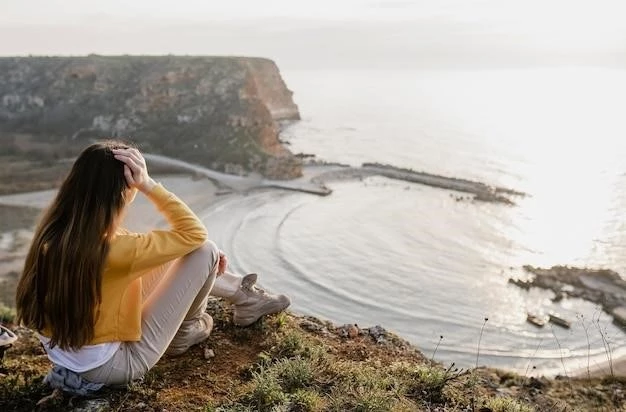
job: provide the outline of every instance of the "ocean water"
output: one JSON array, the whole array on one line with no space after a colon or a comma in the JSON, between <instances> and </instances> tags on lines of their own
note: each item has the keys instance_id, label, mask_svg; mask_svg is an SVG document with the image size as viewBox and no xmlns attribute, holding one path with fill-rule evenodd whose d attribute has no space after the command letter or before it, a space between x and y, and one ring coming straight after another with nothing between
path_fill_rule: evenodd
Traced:
<instances>
[{"instance_id":1,"label":"ocean water","mask_svg":"<svg viewBox=\"0 0 626 412\"><path fill-rule=\"evenodd\" d=\"M374 177L363 180L331 183L334 194L324 198L301 194L271 191L227 198L202 216L216 239L229 254L235 270L260 272L264 286L291 294L295 311L333 320L338 323L380 324L415 343L425 354L445 363L454 362L459 366L492 365L530 373L568 373L606 361L608 350L615 359L626 354L626 335L596 305L580 300L551 301L552 293L538 290L524 291L507 283L508 277L526 277L520 266L527 264L546 266L557 264L607 267L626 275L626 116L626 70L565 67L544 69L393 71L285 71L283 75L304 118L282 133L294 152L314 153L321 159L358 165L367 160L505 186L529 193L514 206L455 200L449 191ZM527 311L557 311L574 323L569 330L549 326L539 329L525 322Z\"/></svg>"}]
</instances>

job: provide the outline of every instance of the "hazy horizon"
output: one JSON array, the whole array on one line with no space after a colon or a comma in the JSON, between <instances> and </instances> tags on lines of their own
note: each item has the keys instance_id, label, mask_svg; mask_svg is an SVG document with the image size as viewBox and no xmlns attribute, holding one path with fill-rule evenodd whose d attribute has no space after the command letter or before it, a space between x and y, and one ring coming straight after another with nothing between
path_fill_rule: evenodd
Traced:
<instances>
[{"instance_id":1,"label":"hazy horizon","mask_svg":"<svg viewBox=\"0 0 626 412\"><path fill-rule=\"evenodd\" d=\"M449 0L437 2L393 0L381 1L345 0L341 2L324 0L311 4L295 4L283 0L260 3L248 0L215 3L192 0L174 2L162 0L149 2L141 0L128 4L120 0L90 3L73 0L34 0L28 1L4 0L0 17L0 35L11 40L0 43L0 56L39 55L134 54L239 55L267 57L286 67L365 67L484 66L555 64L626 64L626 27L622 23L626 10L626 5L616 1L587 2L562 0L517 2L491 0L473 1Z\"/></svg>"}]
</instances>

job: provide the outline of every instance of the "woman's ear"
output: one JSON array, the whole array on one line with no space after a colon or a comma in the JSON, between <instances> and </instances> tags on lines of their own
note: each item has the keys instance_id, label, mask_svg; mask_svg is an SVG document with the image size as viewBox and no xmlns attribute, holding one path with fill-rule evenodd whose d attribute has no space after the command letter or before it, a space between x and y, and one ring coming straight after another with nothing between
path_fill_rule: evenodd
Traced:
<instances>
[{"instance_id":1,"label":"woman's ear","mask_svg":"<svg viewBox=\"0 0 626 412\"><path fill-rule=\"evenodd\" d=\"M137 189L135 188L127 188L126 190L125 188L124 198L127 205L133 202L137 194Z\"/></svg>"}]
</instances>

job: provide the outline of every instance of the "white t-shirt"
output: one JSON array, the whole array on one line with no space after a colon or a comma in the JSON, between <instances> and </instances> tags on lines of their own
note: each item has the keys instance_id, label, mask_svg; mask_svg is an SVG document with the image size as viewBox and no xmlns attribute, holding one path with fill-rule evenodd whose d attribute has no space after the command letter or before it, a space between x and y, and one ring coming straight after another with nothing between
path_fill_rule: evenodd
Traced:
<instances>
[{"instance_id":1,"label":"white t-shirt","mask_svg":"<svg viewBox=\"0 0 626 412\"><path fill-rule=\"evenodd\" d=\"M115 352L119 349L121 342L109 342L93 345L86 345L75 351L69 351L63 350L57 346L51 349L49 345L50 339L42 335L38 335L47 353L49 359L56 365L64 367L69 370L79 373L85 372L96 368L104 364L114 356Z\"/></svg>"}]
</instances>

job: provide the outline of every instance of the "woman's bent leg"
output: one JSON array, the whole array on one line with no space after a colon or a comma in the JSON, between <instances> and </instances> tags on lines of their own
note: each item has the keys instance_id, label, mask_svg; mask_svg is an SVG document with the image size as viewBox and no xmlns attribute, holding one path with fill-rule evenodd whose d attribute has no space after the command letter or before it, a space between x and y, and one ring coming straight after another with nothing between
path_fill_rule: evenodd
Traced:
<instances>
[{"instance_id":1,"label":"woman's bent leg","mask_svg":"<svg viewBox=\"0 0 626 412\"><path fill-rule=\"evenodd\" d=\"M240 290L243 278L244 277L240 275L227 271L216 278L214 286L211 291L211 296L219 297L224 298L229 300Z\"/></svg>"},{"instance_id":2,"label":"woman's bent leg","mask_svg":"<svg viewBox=\"0 0 626 412\"><path fill-rule=\"evenodd\" d=\"M169 269L178 259L171 261L150 270L146 274L141 276L142 280L142 302L145 302L151 294L154 291Z\"/></svg>"},{"instance_id":3,"label":"woman's bent leg","mask_svg":"<svg viewBox=\"0 0 626 412\"><path fill-rule=\"evenodd\" d=\"M107 363L93 370L81 374L86 380L108 384L124 384L141 377L156 364L163 355L185 321L196 321L204 312L208 295L216 276L220 251L213 242L207 242L200 248L174 262L144 302L142 314L142 336L139 342L123 342L118 351ZM184 332L176 338L184 339Z\"/></svg>"}]
</instances>

